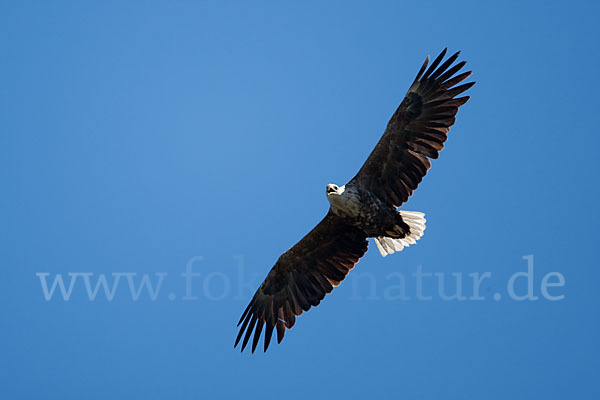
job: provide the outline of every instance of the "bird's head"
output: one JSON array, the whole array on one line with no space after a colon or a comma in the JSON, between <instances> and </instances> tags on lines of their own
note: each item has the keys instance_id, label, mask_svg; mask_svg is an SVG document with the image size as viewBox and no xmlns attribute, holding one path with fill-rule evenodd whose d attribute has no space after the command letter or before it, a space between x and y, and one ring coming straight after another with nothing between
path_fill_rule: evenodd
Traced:
<instances>
[{"instance_id":1,"label":"bird's head","mask_svg":"<svg viewBox=\"0 0 600 400\"><path fill-rule=\"evenodd\" d=\"M338 196L342 194L344 190L344 187L339 187L338 185L334 184L328 184L326 188L326 194L328 198L331 196Z\"/></svg>"}]
</instances>

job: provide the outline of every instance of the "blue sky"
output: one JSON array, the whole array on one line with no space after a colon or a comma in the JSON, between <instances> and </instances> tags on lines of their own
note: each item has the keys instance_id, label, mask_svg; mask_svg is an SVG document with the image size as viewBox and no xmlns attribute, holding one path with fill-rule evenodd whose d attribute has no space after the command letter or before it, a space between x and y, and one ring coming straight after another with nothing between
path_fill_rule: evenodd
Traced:
<instances>
[{"instance_id":1,"label":"blue sky","mask_svg":"<svg viewBox=\"0 0 600 400\"><path fill-rule=\"evenodd\" d=\"M375 2L305 2L298 4L275 2L37 2L0 3L0 178L4 189L0 201L1 318L0 390L3 398L275 398L452 398L593 398L599 362L597 229L597 115L598 5L592 2ZM471 99L460 111L445 149L405 208L427 213L428 229L417 245L383 260L374 245L345 282L318 307L300 317L282 344L252 355L234 350L235 324L254 291L280 254L307 233L326 213L325 184L343 184L354 175L372 149L426 55L435 55L445 47L461 51L477 83L470 91ZM84 285L87 278L93 287L103 273L110 285L120 276L110 301L101 288L92 301ZM511 297L508 284L515 273L526 272L532 259L531 287L537 300L515 300L528 291L528 277L516 277ZM456 276L460 276L465 300L445 300L439 293L439 274L445 278L444 293L455 293ZM66 301L58 287L46 301L42 281L50 287L59 274L72 291ZM473 300L472 274L490 274L480 285L480 300ZM423 279L422 291L430 300L418 299L415 273L438 273ZM145 273L156 291L154 299L145 286L133 300ZM195 274L188 289L183 275L188 265ZM545 275L547 284L565 282L541 292ZM405 280L404 298L399 293L400 273Z\"/></svg>"}]
</instances>

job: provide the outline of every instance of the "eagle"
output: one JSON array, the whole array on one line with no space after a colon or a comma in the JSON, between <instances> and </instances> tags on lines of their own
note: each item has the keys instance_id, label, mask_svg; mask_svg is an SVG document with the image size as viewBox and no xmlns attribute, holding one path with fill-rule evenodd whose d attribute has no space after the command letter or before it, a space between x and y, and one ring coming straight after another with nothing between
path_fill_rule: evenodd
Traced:
<instances>
[{"instance_id":1,"label":"eagle","mask_svg":"<svg viewBox=\"0 0 600 400\"><path fill-rule=\"evenodd\" d=\"M238 322L239 330L234 347L242 340L241 352L245 349L253 333L252 354L256 349L264 328L264 352L269 347L274 329L277 333L277 343L281 342L287 329L291 329L295 324L297 316L315 306L335 287L339 285L368 249L368 238L372 238L383 257L416 243L424 233L426 220L423 213L396 209L408 200L431 166L430 159L436 159L444 146L450 128L454 123L459 108L469 100L469 96L458 97L476 82L458 84L471 75L472 71L457 73L466 65L465 61L456 62L460 51L444 60L448 49L444 49L429 66L429 55L426 59L400 105L392 116L381 138L357 174L346 185L327 184L326 197L330 204L328 213L317 226L292 247L281 255L256 292Z\"/></svg>"}]
</instances>

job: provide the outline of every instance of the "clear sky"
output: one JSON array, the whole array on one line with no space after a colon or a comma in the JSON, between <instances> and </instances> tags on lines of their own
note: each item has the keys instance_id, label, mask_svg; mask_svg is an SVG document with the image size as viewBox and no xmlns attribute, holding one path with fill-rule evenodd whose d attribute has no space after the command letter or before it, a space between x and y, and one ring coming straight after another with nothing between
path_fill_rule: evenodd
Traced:
<instances>
[{"instance_id":1,"label":"clear sky","mask_svg":"<svg viewBox=\"0 0 600 400\"><path fill-rule=\"evenodd\" d=\"M598 47L600 10L596 2L418 2L123 2L4 1L0 3L0 221L0 301L0 397L86 399L346 398L469 399L593 398L596 394L600 354L598 235ZM253 354L232 349L238 317L277 257L310 230L327 213L326 183L343 184L355 174L375 144L425 57L446 48L461 51L477 81L450 134L446 147L405 209L426 212L429 227L421 241L400 253L382 259L374 245L343 284L314 309L298 318L281 345ZM449 299L456 291L457 279L461 284L461 298ZM96 285L104 276L110 293Z\"/></svg>"}]
</instances>

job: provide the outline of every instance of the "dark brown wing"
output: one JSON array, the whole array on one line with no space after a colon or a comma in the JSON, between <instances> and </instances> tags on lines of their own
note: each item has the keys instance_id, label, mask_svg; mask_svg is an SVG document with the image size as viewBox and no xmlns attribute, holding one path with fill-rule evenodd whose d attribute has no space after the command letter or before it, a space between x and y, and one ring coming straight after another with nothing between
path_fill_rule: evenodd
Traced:
<instances>
[{"instance_id":1,"label":"dark brown wing","mask_svg":"<svg viewBox=\"0 0 600 400\"><path fill-rule=\"evenodd\" d=\"M313 306L317 306L327 293L341 282L367 250L368 243L365 232L343 222L330 211L325 218L309 233L289 250L282 254L257 291L238 322L238 326L242 324L234 346L238 344L245 331L241 350L245 348L254 330L254 336L252 346L252 353L256 348L264 325L266 325L264 351L268 348L274 328L276 328L278 344L282 340L286 329L292 328L296 317Z\"/></svg>"},{"instance_id":2,"label":"dark brown wing","mask_svg":"<svg viewBox=\"0 0 600 400\"><path fill-rule=\"evenodd\" d=\"M429 56L426 60L401 104L392 117L382 137L353 181L358 181L362 187L372 191L389 204L399 206L406 201L426 174L431 165L428 158L438 158L438 152L442 150L449 129L454 123L458 108L469 100L469 96L455 97L470 88L475 82L454 86L471 75L471 71L454 76L466 63L462 61L452 66L460 52L453 55L440 65L446 53L445 48L426 71Z\"/></svg>"}]
</instances>

